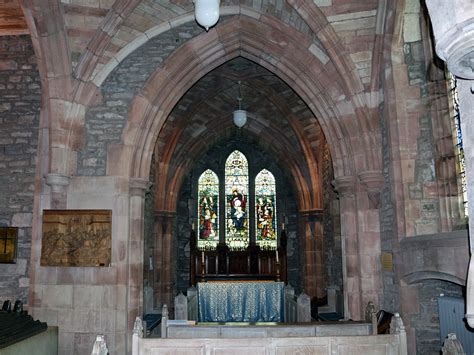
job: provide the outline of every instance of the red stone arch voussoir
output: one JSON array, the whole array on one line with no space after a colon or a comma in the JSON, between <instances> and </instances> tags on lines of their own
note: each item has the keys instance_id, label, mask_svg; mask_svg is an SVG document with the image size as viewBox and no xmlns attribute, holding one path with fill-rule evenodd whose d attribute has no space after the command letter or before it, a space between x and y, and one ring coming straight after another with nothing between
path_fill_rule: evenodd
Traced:
<instances>
[{"instance_id":1,"label":"red stone arch voussoir","mask_svg":"<svg viewBox=\"0 0 474 355\"><path fill-rule=\"evenodd\" d=\"M349 129L339 120L342 116L336 107L337 103L328 93L328 84L335 91L341 91L340 84L344 82L331 62L324 64L308 50L312 40L288 26L279 25L264 16L259 21L245 16L238 16L222 23L214 29L187 42L170 56L151 76L140 93L133 100L127 124L123 134L123 144L109 151L107 174L143 178L148 177L153 149L160 129L176 103L187 90L203 76L218 66L235 57L241 56L256 62L280 77L301 97L319 120L332 153L336 176L354 175L354 147L364 147L363 141L353 145L363 135L358 124L352 124ZM352 107L353 119L357 121L356 108ZM345 101L344 106L349 107L353 106L352 101ZM120 162L120 166L109 164L114 161ZM359 157L364 151L359 151Z\"/></svg>"}]
</instances>

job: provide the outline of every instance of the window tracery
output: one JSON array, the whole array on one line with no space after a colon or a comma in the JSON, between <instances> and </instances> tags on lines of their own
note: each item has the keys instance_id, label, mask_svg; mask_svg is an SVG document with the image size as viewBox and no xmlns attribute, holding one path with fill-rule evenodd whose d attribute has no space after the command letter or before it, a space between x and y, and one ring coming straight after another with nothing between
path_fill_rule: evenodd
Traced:
<instances>
[{"instance_id":1,"label":"window tracery","mask_svg":"<svg viewBox=\"0 0 474 355\"><path fill-rule=\"evenodd\" d=\"M218 175L212 169L207 169L198 178L198 216L197 247L201 250L215 249L219 243L219 235L224 234L220 239L232 250L244 250L249 246L251 236L250 225L255 233L255 243L262 249L277 249L276 190L275 176L267 169L262 169L254 178L252 188L250 183L248 159L240 150L235 150L227 157L224 168L224 184L220 183ZM249 195L256 198L251 200L255 208L252 212L249 202ZM223 234L219 229L220 219L224 228ZM219 217L220 207L224 215ZM219 201L219 193L220 189L222 194Z\"/></svg>"}]
</instances>

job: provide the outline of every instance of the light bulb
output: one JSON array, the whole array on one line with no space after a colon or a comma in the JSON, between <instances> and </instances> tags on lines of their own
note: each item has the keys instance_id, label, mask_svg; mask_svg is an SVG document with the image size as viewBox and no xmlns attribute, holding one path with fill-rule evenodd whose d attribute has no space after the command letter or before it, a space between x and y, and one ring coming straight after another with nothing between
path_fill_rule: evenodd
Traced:
<instances>
[{"instance_id":1,"label":"light bulb","mask_svg":"<svg viewBox=\"0 0 474 355\"><path fill-rule=\"evenodd\" d=\"M247 120L247 115L245 110L244 110L238 109L240 110L235 110L233 113L233 121L236 126L240 128L241 128L246 124Z\"/></svg>"},{"instance_id":2,"label":"light bulb","mask_svg":"<svg viewBox=\"0 0 474 355\"><path fill-rule=\"evenodd\" d=\"M214 26L217 22L219 18L219 0L194 0L195 8L195 18L198 24L205 28L207 32L210 27Z\"/></svg>"}]
</instances>

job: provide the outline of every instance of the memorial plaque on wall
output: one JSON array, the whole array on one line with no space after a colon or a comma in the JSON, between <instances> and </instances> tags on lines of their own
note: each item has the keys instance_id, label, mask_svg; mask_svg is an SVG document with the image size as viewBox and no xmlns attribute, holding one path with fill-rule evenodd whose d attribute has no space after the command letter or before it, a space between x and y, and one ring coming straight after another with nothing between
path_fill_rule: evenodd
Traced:
<instances>
[{"instance_id":1,"label":"memorial plaque on wall","mask_svg":"<svg viewBox=\"0 0 474 355\"><path fill-rule=\"evenodd\" d=\"M0 227L0 263L14 263L16 256L16 249L18 232L18 228L14 227Z\"/></svg>"},{"instance_id":2,"label":"memorial plaque on wall","mask_svg":"<svg viewBox=\"0 0 474 355\"><path fill-rule=\"evenodd\" d=\"M41 266L79 266L83 267L92 266L109 266L111 261L111 228L112 214L111 210L43 210L43 235L42 239Z\"/></svg>"}]
</instances>

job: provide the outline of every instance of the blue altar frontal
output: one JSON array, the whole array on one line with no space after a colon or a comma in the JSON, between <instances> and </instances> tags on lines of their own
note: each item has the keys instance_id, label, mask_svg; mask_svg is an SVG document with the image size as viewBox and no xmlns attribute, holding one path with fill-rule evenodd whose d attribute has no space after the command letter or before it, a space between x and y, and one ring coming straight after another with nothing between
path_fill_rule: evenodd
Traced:
<instances>
[{"instance_id":1,"label":"blue altar frontal","mask_svg":"<svg viewBox=\"0 0 474 355\"><path fill-rule=\"evenodd\" d=\"M199 322L283 322L283 309L284 305L283 294L284 282L244 282L214 282L198 283L197 287L198 293Z\"/></svg>"}]
</instances>

